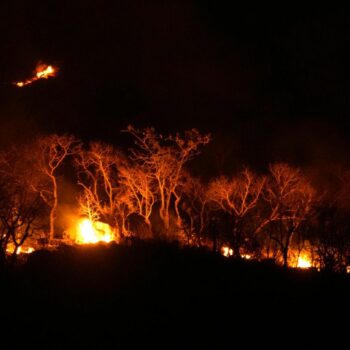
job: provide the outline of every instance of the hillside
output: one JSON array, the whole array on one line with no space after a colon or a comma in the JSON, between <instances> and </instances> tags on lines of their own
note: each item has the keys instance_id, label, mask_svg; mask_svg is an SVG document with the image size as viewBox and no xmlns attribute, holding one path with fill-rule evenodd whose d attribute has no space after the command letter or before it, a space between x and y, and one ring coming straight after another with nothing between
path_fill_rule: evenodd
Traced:
<instances>
[{"instance_id":1,"label":"hillside","mask_svg":"<svg viewBox=\"0 0 350 350\"><path fill-rule=\"evenodd\" d=\"M184 340L206 343L207 339L231 342L233 335L260 332L287 334L292 327L304 332L312 326L325 327L334 326L340 319L325 317L329 314L335 316L338 310L346 311L350 284L349 276L321 274L315 271L290 270L286 271L267 262L236 261L198 249L183 249L174 244L141 241L128 245L102 245L96 246L62 247L55 251L37 251L30 255L27 261L16 269L6 282L7 288L2 290L2 297L7 323L6 330L8 335L20 336L19 340L49 342L52 346L61 344L118 344L124 341L131 343L160 341L164 336L175 341Z\"/></svg>"}]
</instances>

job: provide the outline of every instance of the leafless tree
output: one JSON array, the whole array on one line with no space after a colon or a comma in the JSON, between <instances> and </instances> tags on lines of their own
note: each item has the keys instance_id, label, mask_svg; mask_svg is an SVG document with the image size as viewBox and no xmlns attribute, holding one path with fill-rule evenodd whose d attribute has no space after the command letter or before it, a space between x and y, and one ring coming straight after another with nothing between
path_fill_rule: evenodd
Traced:
<instances>
[{"instance_id":1,"label":"leafless tree","mask_svg":"<svg viewBox=\"0 0 350 350\"><path fill-rule=\"evenodd\" d=\"M271 239L277 243L281 252L284 266L288 267L288 255L292 240L294 235L300 232L301 225L305 223L312 211L315 195L315 191L307 179L298 168L294 168L284 163L271 164L269 168L270 172L265 188L264 197L269 209L267 217L265 221Z\"/></svg>"},{"instance_id":2,"label":"leafless tree","mask_svg":"<svg viewBox=\"0 0 350 350\"><path fill-rule=\"evenodd\" d=\"M12 257L14 261L18 250L28 238L33 236L43 229L43 225L44 203L38 192L34 191L31 185L35 174L31 169L26 167L26 163L22 161L23 151L19 149L14 149L9 152L1 154L0 167L0 242L0 253L2 262L4 262L7 248L10 243L13 246Z\"/></svg>"},{"instance_id":3,"label":"leafless tree","mask_svg":"<svg viewBox=\"0 0 350 350\"><path fill-rule=\"evenodd\" d=\"M80 143L74 136L68 135L59 135L53 134L46 136L40 137L34 145L28 150L31 160L33 168L37 173L36 177L31 185L34 190L38 192L43 200L49 208L49 240L54 239L56 214L58 203L58 171L67 157L75 154L80 151Z\"/></svg>"},{"instance_id":4,"label":"leafless tree","mask_svg":"<svg viewBox=\"0 0 350 350\"><path fill-rule=\"evenodd\" d=\"M122 162L123 157L121 153L116 151L112 146L97 142L90 144L89 149L76 153L75 162L78 168L79 176L78 184L82 187L83 193L80 199L81 210L93 220L101 219L108 224L119 227L120 234L126 234L125 221L132 212L132 203L124 187L120 186L119 179L119 168Z\"/></svg>"},{"instance_id":5,"label":"leafless tree","mask_svg":"<svg viewBox=\"0 0 350 350\"><path fill-rule=\"evenodd\" d=\"M181 201L179 206L182 226L187 240L187 244L201 246L207 235L208 226L210 218L210 210L208 192L207 186L198 178L193 177L189 173L185 173L180 187Z\"/></svg>"},{"instance_id":6,"label":"leafless tree","mask_svg":"<svg viewBox=\"0 0 350 350\"><path fill-rule=\"evenodd\" d=\"M172 203L174 203L174 209L177 215L178 223L181 219L179 213L179 205L181 198L179 191L179 186L185 164L198 153L201 145L207 144L210 140L210 135L203 135L194 129L185 132L183 136L179 134L163 137L161 134L157 134L154 128L137 129L130 125L125 131L134 137L136 147L131 150L131 160L135 162L135 165L139 166L151 177L157 188L157 197L159 204L159 215L164 225L165 230L168 231L170 227L170 208Z\"/></svg>"},{"instance_id":7,"label":"leafless tree","mask_svg":"<svg viewBox=\"0 0 350 350\"><path fill-rule=\"evenodd\" d=\"M156 200L156 192L154 183L152 180L151 174L147 173L143 168L130 164L130 162L125 162L119 169L119 177L120 185L124 191L124 195L128 200L133 212L143 218L148 227L150 233L152 233L152 226L150 218L152 213L154 204Z\"/></svg>"},{"instance_id":8,"label":"leafless tree","mask_svg":"<svg viewBox=\"0 0 350 350\"><path fill-rule=\"evenodd\" d=\"M265 177L259 177L246 168L237 175L231 178L221 177L213 180L210 184L208 194L210 201L218 206L222 211L227 213L230 216L232 225L232 232L230 240L235 256L240 258L240 249L242 246L244 238L244 231L247 230L247 218L257 206L258 202L261 197L262 191L265 181Z\"/></svg>"}]
</instances>

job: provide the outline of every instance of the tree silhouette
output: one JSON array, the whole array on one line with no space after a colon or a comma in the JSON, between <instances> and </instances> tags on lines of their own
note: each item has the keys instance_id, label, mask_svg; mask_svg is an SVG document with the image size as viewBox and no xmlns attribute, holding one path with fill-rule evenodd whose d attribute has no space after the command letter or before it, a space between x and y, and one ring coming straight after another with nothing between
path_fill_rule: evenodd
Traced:
<instances>
[{"instance_id":1,"label":"tree silhouette","mask_svg":"<svg viewBox=\"0 0 350 350\"><path fill-rule=\"evenodd\" d=\"M238 175L231 178L221 177L213 180L209 186L208 195L211 201L218 206L219 209L228 214L231 220L232 232L229 238L234 252L235 257L240 258L240 249L244 244L245 239L244 235L246 234L248 221L247 220L248 216L256 207L261 196L263 188L265 182L265 178L256 175L245 167Z\"/></svg>"},{"instance_id":2,"label":"tree silhouette","mask_svg":"<svg viewBox=\"0 0 350 350\"><path fill-rule=\"evenodd\" d=\"M281 252L284 266L288 267L288 255L293 236L300 231L301 225L305 223L312 211L312 207L315 199L315 191L307 179L298 168L294 168L284 163L271 164L269 168L270 172L265 188L264 197L270 210L265 223L268 223L268 230L270 238L277 244Z\"/></svg>"},{"instance_id":3,"label":"tree silhouette","mask_svg":"<svg viewBox=\"0 0 350 350\"><path fill-rule=\"evenodd\" d=\"M0 157L0 231L0 259L3 264L5 260L5 255L10 243L14 247L12 250L12 260L14 261L18 251L28 238L33 236L43 229L43 225L44 203L39 193L33 190L32 186L34 173L30 167L29 169L23 161L21 149L17 148L6 153L2 153Z\"/></svg>"}]
</instances>

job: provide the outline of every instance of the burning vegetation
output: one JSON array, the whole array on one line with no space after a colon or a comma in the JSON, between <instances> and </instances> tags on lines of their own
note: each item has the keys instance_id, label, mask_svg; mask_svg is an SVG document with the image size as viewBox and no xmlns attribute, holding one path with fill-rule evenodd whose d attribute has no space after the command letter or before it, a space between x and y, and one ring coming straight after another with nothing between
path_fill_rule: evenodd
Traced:
<instances>
[{"instance_id":1,"label":"burning vegetation","mask_svg":"<svg viewBox=\"0 0 350 350\"><path fill-rule=\"evenodd\" d=\"M302 170L284 163L272 163L265 173L258 174L245 167L234 175L215 178L206 183L190 174L187 165L210 140L210 135L204 135L194 129L181 134L165 136L157 133L153 128L137 129L131 126L123 131L134 139L135 145L128 153L102 142L95 142L86 146L73 136L63 135L50 135L42 137L24 147L15 147L1 153L0 162L0 237L2 261L6 261L6 256L33 252L36 248L53 247L62 242L70 244L87 244L119 242L130 238L176 240L185 245L206 247L227 257L254 260L271 259L284 267L328 269L335 271L348 271L350 251L350 240L348 236L347 216L339 204L348 192L348 183L342 175L338 190L332 192L332 200L324 194L326 189L317 187ZM73 210L75 219L68 224L59 218L61 197L64 190L63 178L69 166L76 180L76 201Z\"/></svg>"},{"instance_id":2,"label":"burning vegetation","mask_svg":"<svg viewBox=\"0 0 350 350\"><path fill-rule=\"evenodd\" d=\"M93 222L87 218L82 218L78 223L77 231L75 237L76 243L81 244L85 244L103 242L108 243L116 239L114 234L112 230L109 225L99 221Z\"/></svg>"},{"instance_id":3,"label":"burning vegetation","mask_svg":"<svg viewBox=\"0 0 350 350\"><path fill-rule=\"evenodd\" d=\"M39 63L36 67L34 74L31 78L23 81L16 82L12 83L18 87L23 87L32 83L40 79L47 79L51 77L55 77L57 73L58 69L58 68L51 65L43 64L44 63Z\"/></svg>"}]
</instances>

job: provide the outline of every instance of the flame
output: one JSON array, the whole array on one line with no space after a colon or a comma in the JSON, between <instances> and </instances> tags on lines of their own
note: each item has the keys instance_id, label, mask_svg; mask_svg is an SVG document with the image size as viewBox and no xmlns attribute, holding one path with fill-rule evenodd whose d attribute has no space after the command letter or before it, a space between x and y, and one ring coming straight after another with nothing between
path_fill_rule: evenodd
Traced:
<instances>
[{"instance_id":1,"label":"flame","mask_svg":"<svg viewBox=\"0 0 350 350\"><path fill-rule=\"evenodd\" d=\"M114 235L109 225L101 222L93 222L86 218L83 218L78 224L78 230L76 240L77 243L84 244L91 243L104 242L108 243L114 240Z\"/></svg>"},{"instance_id":2,"label":"flame","mask_svg":"<svg viewBox=\"0 0 350 350\"><path fill-rule=\"evenodd\" d=\"M228 257L233 255L233 249L227 246L223 246L221 249L221 252L223 256Z\"/></svg>"},{"instance_id":3,"label":"flame","mask_svg":"<svg viewBox=\"0 0 350 350\"><path fill-rule=\"evenodd\" d=\"M34 252L35 249L33 247L27 246L20 246L17 250L16 254L18 255L21 254L29 254L33 252ZM7 253L9 254L13 254L15 249L15 248L14 244L9 244L6 250Z\"/></svg>"},{"instance_id":4,"label":"flame","mask_svg":"<svg viewBox=\"0 0 350 350\"><path fill-rule=\"evenodd\" d=\"M241 257L244 259L249 260L253 257L249 254L241 254Z\"/></svg>"},{"instance_id":5,"label":"flame","mask_svg":"<svg viewBox=\"0 0 350 350\"><path fill-rule=\"evenodd\" d=\"M228 246L223 246L221 249L221 254L226 257L234 256L233 255L233 249ZM249 254L240 254L241 258L244 259L248 260L252 258L253 257Z\"/></svg>"},{"instance_id":6,"label":"flame","mask_svg":"<svg viewBox=\"0 0 350 350\"><path fill-rule=\"evenodd\" d=\"M18 87L22 87L30 84L40 79L48 79L49 77L53 77L55 76L57 72L57 68L51 65L42 64L38 64L35 71L35 75L30 79L24 81L17 82L13 83Z\"/></svg>"},{"instance_id":7,"label":"flame","mask_svg":"<svg viewBox=\"0 0 350 350\"><path fill-rule=\"evenodd\" d=\"M297 264L297 267L300 268L306 269L312 267L312 265L310 259L305 255L301 255L303 256L299 256Z\"/></svg>"}]
</instances>

